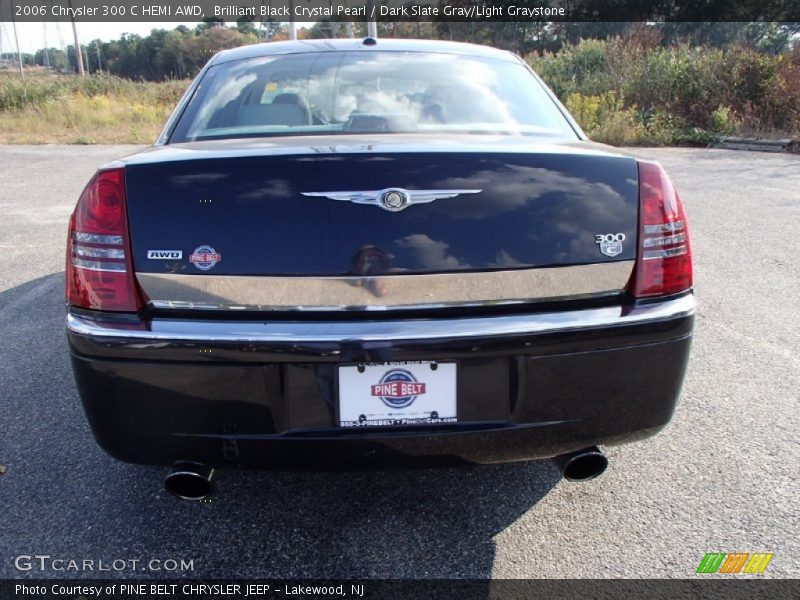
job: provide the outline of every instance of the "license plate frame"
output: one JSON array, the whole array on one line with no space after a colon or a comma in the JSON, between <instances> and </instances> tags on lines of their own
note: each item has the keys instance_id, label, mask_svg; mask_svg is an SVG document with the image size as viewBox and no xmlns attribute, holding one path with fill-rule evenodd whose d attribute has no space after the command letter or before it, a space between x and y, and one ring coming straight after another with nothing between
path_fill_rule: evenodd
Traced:
<instances>
[{"instance_id":1,"label":"license plate frame","mask_svg":"<svg viewBox=\"0 0 800 600\"><path fill-rule=\"evenodd\" d=\"M458 423L458 407L459 367L456 361L432 361L405 361L379 362L339 365L337 369L336 386L336 425L346 429L432 426Z\"/></svg>"}]
</instances>

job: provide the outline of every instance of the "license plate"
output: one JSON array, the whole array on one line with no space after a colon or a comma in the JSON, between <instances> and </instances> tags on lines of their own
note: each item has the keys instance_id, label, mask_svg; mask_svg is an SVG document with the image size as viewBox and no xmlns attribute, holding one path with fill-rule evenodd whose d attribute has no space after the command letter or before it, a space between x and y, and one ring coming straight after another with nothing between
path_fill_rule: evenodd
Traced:
<instances>
[{"instance_id":1,"label":"license plate","mask_svg":"<svg viewBox=\"0 0 800 600\"><path fill-rule=\"evenodd\" d=\"M355 366L343 366L339 368L338 386L339 404L339 426L344 427L380 427L455 423L457 419L456 386L456 363L421 361L414 362L372 363Z\"/></svg>"}]
</instances>

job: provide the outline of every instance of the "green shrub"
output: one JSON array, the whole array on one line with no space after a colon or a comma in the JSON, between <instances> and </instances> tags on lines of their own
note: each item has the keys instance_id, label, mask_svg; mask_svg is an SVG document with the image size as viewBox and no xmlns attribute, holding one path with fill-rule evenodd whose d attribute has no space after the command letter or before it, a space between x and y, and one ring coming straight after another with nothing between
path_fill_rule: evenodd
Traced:
<instances>
[{"instance_id":1,"label":"green shrub","mask_svg":"<svg viewBox=\"0 0 800 600\"><path fill-rule=\"evenodd\" d=\"M737 131L741 125L740 121L729 107L721 105L711 113L711 127L712 131L724 134L731 134Z\"/></svg>"},{"instance_id":2,"label":"green shrub","mask_svg":"<svg viewBox=\"0 0 800 600\"><path fill-rule=\"evenodd\" d=\"M777 133L785 136L800 134L800 47L782 55L774 56L743 47L723 49L678 45L668 48L638 44L633 40L585 40L556 54L529 57L529 62L567 106L591 138L611 143L615 140L652 144L683 143L710 143L719 136L745 132L766 135Z\"/></svg>"},{"instance_id":3,"label":"green shrub","mask_svg":"<svg viewBox=\"0 0 800 600\"><path fill-rule=\"evenodd\" d=\"M532 65L559 97L565 98L576 91L586 95L598 95L613 90L616 86L614 79L608 69L605 43L597 40L586 40L575 46L569 46L557 54L546 54L542 59L535 56L531 57Z\"/></svg>"}]
</instances>

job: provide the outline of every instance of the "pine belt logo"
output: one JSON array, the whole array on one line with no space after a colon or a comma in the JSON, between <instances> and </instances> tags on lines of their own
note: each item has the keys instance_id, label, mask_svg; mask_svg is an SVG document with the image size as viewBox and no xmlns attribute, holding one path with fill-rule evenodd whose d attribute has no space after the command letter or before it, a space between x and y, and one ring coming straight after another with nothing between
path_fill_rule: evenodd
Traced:
<instances>
[{"instance_id":1,"label":"pine belt logo","mask_svg":"<svg viewBox=\"0 0 800 600\"><path fill-rule=\"evenodd\" d=\"M207 271L213 268L217 263L221 261L221 255L212 247L208 245L200 245L190 256L190 262L197 268L204 271Z\"/></svg>"},{"instance_id":2,"label":"pine belt logo","mask_svg":"<svg viewBox=\"0 0 800 600\"><path fill-rule=\"evenodd\" d=\"M411 405L417 398L417 397L426 393L426 384L417 380L410 372L404 369L391 369L384 374L379 383L371 386L371 395L380 398L389 408L404 408Z\"/></svg>"},{"instance_id":3,"label":"pine belt logo","mask_svg":"<svg viewBox=\"0 0 800 600\"><path fill-rule=\"evenodd\" d=\"M716 573L725 574L763 574L774 555L774 553L728 553L718 552L716 553L706 553L696 570L696 573L703 574L712 574Z\"/></svg>"}]
</instances>

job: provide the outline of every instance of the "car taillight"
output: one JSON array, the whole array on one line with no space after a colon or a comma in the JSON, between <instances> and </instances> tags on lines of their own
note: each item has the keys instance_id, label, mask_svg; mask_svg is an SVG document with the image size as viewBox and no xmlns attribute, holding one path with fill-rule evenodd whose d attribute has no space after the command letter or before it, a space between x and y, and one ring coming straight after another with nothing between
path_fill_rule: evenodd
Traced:
<instances>
[{"instance_id":1,"label":"car taillight","mask_svg":"<svg viewBox=\"0 0 800 600\"><path fill-rule=\"evenodd\" d=\"M641 298L674 294L690 289L692 285L692 260L687 221L683 206L673 185L665 171L657 162L638 161L640 211L639 244L632 290L633 296Z\"/></svg>"},{"instance_id":2,"label":"car taillight","mask_svg":"<svg viewBox=\"0 0 800 600\"><path fill-rule=\"evenodd\" d=\"M66 297L69 304L77 307L97 310L135 312L141 309L143 304L141 295L135 282L131 258L131 249L126 214L125 171L121 167L98 172L86 186L71 217L68 235L66 274Z\"/></svg>"}]
</instances>

